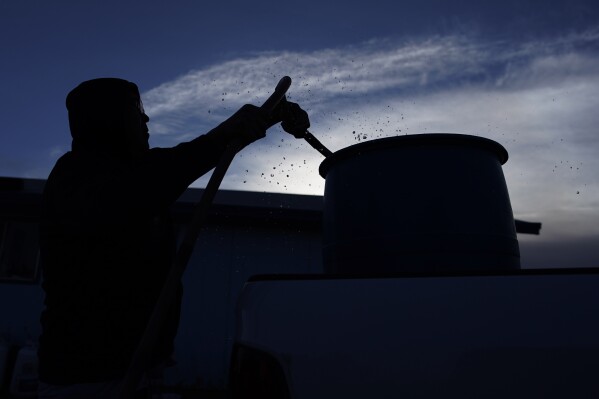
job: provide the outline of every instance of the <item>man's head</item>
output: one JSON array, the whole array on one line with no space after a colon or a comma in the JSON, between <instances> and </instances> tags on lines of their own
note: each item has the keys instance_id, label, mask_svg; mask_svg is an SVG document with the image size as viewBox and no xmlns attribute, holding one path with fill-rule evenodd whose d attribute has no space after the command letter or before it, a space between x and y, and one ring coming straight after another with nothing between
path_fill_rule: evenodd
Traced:
<instances>
[{"instance_id":1,"label":"man's head","mask_svg":"<svg viewBox=\"0 0 599 399\"><path fill-rule=\"evenodd\" d=\"M68 110L70 128L73 139L73 150L84 149L98 151L125 158L135 158L149 148L147 123L149 119L144 111L138 88L134 83L122 79L112 78L100 78L83 82L70 92L66 99L66 106Z\"/></svg>"}]
</instances>

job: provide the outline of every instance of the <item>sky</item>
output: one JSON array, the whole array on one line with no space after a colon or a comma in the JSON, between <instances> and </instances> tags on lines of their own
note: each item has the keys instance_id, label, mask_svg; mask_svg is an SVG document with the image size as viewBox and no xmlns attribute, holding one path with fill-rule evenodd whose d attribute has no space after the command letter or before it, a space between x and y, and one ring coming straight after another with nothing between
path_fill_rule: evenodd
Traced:
<instances>
[{"instance_id":1,"label":"sky","mask_svg":"<svg viewBox=\"0 0 599 399\"><path fill-rule=\"evenodd\" d=\"M407 134L436 133L462 133L490 138L504 145L510 157L503 167L516 219L543 222L540 236L519 236L524 267L599 266L599 131L599 3L591 0L546 1L502 0L337 1L311 0L302 2L192 1L63 1L0 0L0 176L46 178L57 158L71 148L64 100L68 91L84 80L99 77L120 77L138 83L148 116L152 146L169 147L211 130L245 103L262 104L282 76L289 75L293 81L287 98L300 104L311 115L311 132L333 151L367 140ZM323 155L276 127L269 130L267 138L248 147L236 157L221 187L235 190L323 195L324 181L317 172ZM204 187L208 176L194 182L193 187Z\"/></svg>"}]
</instances>

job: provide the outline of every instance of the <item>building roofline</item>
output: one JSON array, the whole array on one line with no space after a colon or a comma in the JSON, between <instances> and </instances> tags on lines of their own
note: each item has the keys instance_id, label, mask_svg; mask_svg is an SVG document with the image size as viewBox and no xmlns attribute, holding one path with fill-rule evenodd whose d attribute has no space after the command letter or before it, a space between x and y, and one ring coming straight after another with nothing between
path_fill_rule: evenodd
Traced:
<instances>
[{"instance_id":1,"label":"building roofline","mask_svg":"<svg viewBox=\"0 0 599 399\"><path fill-rule=\"evenodd\" d=\"M313 230L321 230L323 200L321 196L227 190L219 190L216 195L207 219L207 224L250 224L254 226L264 226L295 227ZM41 201L45 180L24 178L0 177L0 218L7 220L36 220L40 218ZM204 188L188 188L175 203L172 207L173 214L176 222L185 223L190 220L194 207L199 201L204 192Z\"/></svg>"}]
</instances>

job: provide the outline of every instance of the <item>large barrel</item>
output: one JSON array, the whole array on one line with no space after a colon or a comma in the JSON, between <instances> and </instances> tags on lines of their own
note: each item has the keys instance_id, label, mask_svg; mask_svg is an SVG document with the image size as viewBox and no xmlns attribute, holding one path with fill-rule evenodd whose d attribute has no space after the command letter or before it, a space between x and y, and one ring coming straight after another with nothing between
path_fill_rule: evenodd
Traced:
<instances>
[{"instance_id":1,"label":"large barrel","mask_svg":"<svg viewBox=\"0 0 599 399\"><path fill-rule=\"evenodd\" d=\"M511 270L520 268L519 249L511 205L502 167L509 157L505 148L496 142L482 137L457 134L418 134L372 140L345 148L326 158L320 166L320 175L325 178L323 256L325 272L334 273L386 274L399 272L422 273Z\"/></svg>"}]
</instances>

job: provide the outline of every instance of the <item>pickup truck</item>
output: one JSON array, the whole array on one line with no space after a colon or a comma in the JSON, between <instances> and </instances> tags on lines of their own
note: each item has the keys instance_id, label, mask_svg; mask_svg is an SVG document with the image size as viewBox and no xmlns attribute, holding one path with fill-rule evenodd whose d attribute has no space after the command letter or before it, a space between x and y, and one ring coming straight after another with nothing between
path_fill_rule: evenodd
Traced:
<instances>
[{"instance_id":1,"label":"pickup truck","mask_svg":"<svg viewBox=\"0 0 599 399\"><path fill-rule=\"evenodd\" d=\"M412 274L382 276L270 275L256 276L248 281L242 292L237 313L237 329L231 363L230 386L234 398L439 398L599 398L599 269L548 269L544 270L521 270L502 273Z\"/></svg>"},{"instance_id":2,"label":"pickup truck","mask_svg":"<svg viewBox=\"0 0 599 399\"><path fill-rule=\"evenodd\" d=\"M303 275L265 275L252 277L245 285L238 301L236 331L230 369L230 386L234 398L310 398L599 398L599 269L521 269L517 229L535 225L515 222L501 166L508 160L508 153L499 143L480 137L451 134L425 134L380 139L345 148L327 157L320 167L320 174L326 178L323 214L323 273Z\"/></svg>"}]
</instances>

